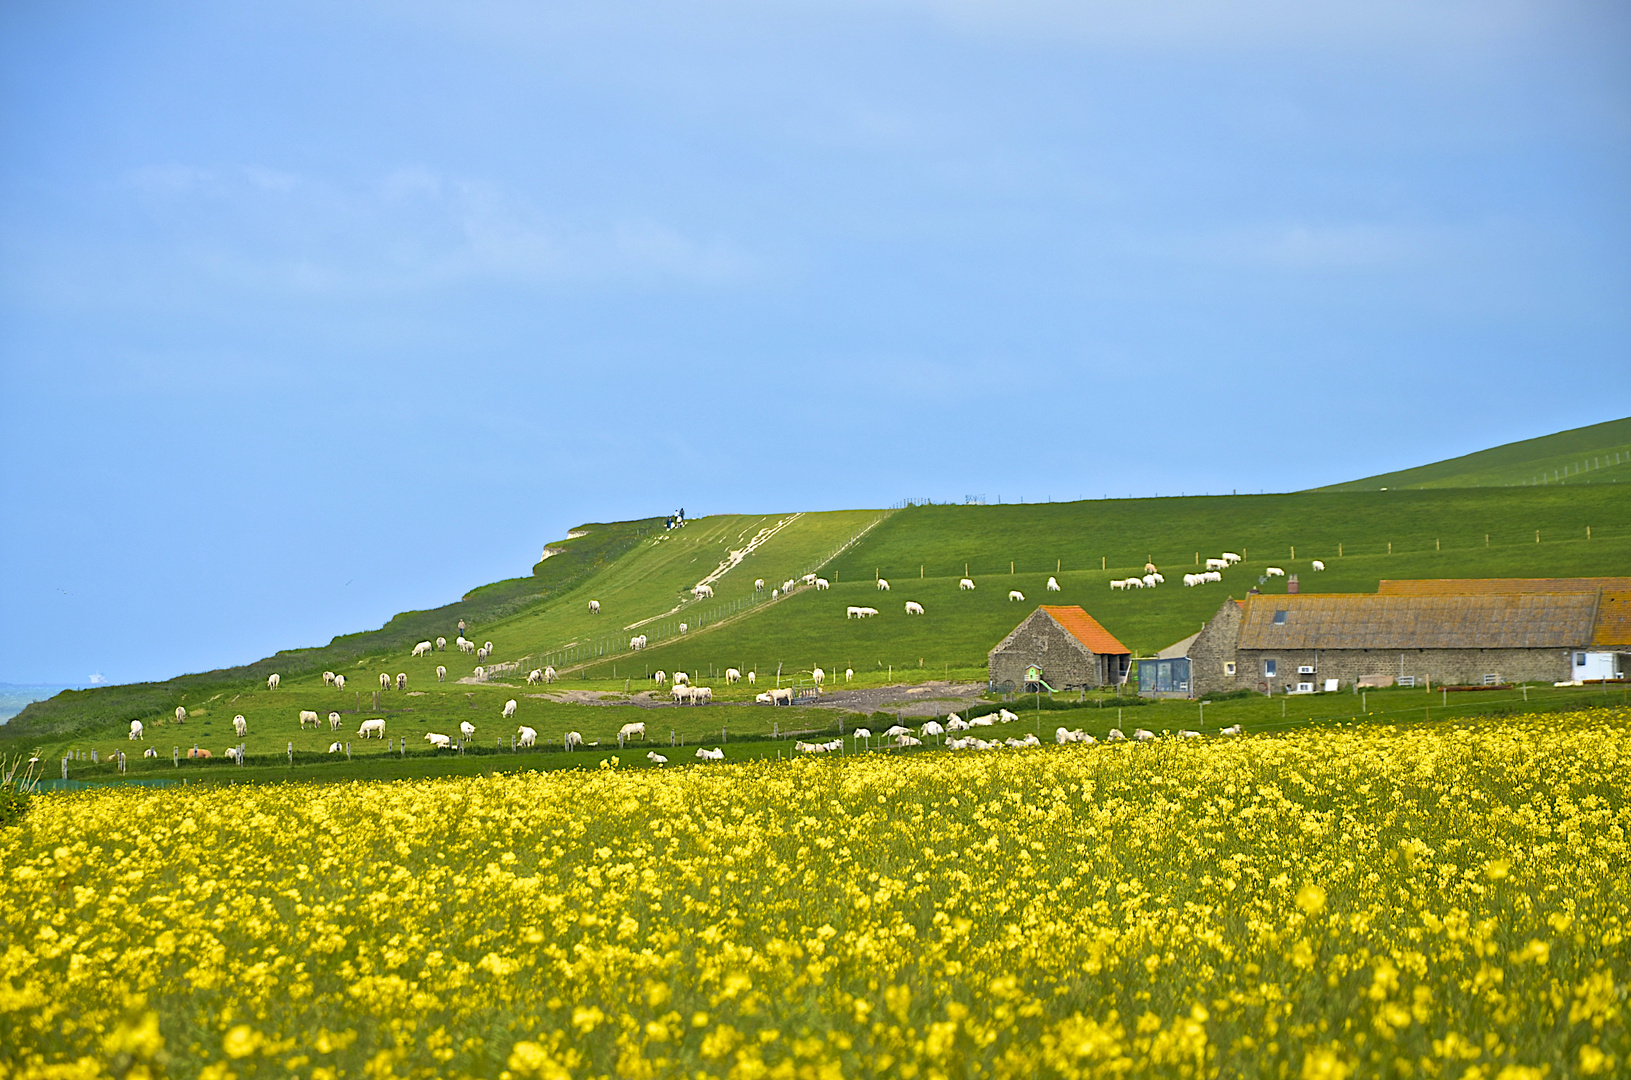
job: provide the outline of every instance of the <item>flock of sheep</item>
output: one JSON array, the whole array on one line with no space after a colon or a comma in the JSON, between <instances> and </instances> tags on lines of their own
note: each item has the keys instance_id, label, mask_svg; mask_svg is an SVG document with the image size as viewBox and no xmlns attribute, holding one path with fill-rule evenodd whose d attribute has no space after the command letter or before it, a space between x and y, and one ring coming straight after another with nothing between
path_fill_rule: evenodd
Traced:
<instances>
[{"instance_id":1,"label":"flock of sheep","mask_svg":"<svg viewBox=\"0 0 1631 1080\"><path fill-rule=\"evenodd\" d=\"M924 739L939 737L946 748L956 750L968 749L987 750L1041 746L1041 740L1034 734L988 740L972 733L973 729L1013 723L1019 719L1018 715L1003 707L998 712L964 720L955 713L950 714L943 724L938 720L927 721L915 732L910 728L897 724L880 733L880 746L900 749L922 746ZM844 740L838 739L819 743L795 742L795 751L805 754L841 752L845 749ZM1059 726L1054 734L1057 745L1077 744L1090 745L1099 741L1079 729L1071 730ZM863 726L851 732L851 738L870 747L874 734ZM1135 742L1153 742L1159 737L1153 732L1139 727L1130 737ZM1119 729L1112 729L1106 736L1105 742L1125 742L1129 737ZM1220 730L1220 736L1239 736L1243 729L1237 724ZM1176 736L1187 739L1202 737L1200 731L1180 730ZM971 732L960 737L957 732Z\"/></svg>"}]
</instances>

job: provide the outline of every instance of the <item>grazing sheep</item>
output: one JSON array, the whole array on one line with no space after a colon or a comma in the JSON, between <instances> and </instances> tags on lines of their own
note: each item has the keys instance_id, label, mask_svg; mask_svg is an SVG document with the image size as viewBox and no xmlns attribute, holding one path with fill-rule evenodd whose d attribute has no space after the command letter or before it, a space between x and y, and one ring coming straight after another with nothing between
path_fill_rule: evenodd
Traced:
<instances>
[{"instance_id":1,"label":"grazing sheep","mask_svg":"<svg viewBox=\"0 0 1631 1080\"><path fill-rule=\"evenodd\" d=\"M871 731L864 727L860 727L853 730L852 737L856 739L870 739L872 735Z\"/></svg>"},{"instance_id":2,"label":"grazing sheep","mask_svg":"<svg viewBox=\"0 0 1631 1080\"><path fill-rule=\"evenodd\" d=\"M273 673L268 676L267 685L269 690L276 690L280 683L280 677L277 673Z\"/></svg>"},{"instance_id":3,"label":"grazing sheep","mask_svg":"<svg viewBox=\"0 0 1631 1080\"><path fill-rule=\"evenodd\" d=\"M529 748L535 745L537 733L535 729L527 726L521 726L518 730L519 739L518 744L520 747Z\"/></svg>"},{"instance_id":4,"label":"grazing sheep","mask_svg":"<svg viewBox=\"0 0 1631 1080\"><path fill-rule=\"evenodd\" d=\"M1266 577L1284 577L1286 573L1284 569L1279 567L1266 567L1264 573Z\"/></svg>"},{"instance_id":5,"label":"grazing sheep","mask_svg":"<svg viewBox=\"0 0 1631 1080\"><path fill-rule=\"evenodd\" d=\"M133 720L130 722L128 739L131 741L144 740L144 726L140 720Z\"/></svg>"},{"instance_id":6,"label":"grazing sheep","mask_svg":"<svg viewBox=\"0 0 1631 1080\"><path fill-rule=\"evenodd\" d=\"M826 677L825 671L819 667L815 667L812 672L812 680L818 688L823 685Z\"/></svg>"},{"instance_id":7,"label":"grazing sheep","mask_svg":"<svg viewBox=\"0 0 1631 1080\"><path fill-rule=\"evenodd\" d=\"M765 704L774 704L773 694L768 691L757 694L755 698L756 703Z\"/></svg>"},{"instance_id":8,"label":"grazing sheep","mask_svg":"<svg viewBox=\"0 0 1631 1080\"><path fill-rule=\"evenodd\" d=\"M583 747L583 738L580 732L574 731L567 731L563 738L563 744L568 749L575 747Z\"/></svg>"},{"instance_id":9,"label":"grazing sheep","mask_svg":"<svg viewBox=\"0 0 1631 1080\"><path fill-rule=\"evenodd\" d=\"M486 678L486 673L485 668L481 666L478 666L473 669L473 678L479 681L484 681Z\"/></svg>"},{"instance_id":10,"label":"grazing sheep","mask_svg":"<svg viewBox=\"0 0 1631 1080\"><path fill-rule=\"evenodd\" d=\"M494 644L490 641L486 641L483 646L486 650L489 656L493 655L494 651Z\"/></svg>"},{"instance_id":11,"label":"grazing sheep","mask_svg":"<svg viewBox=\"0 0 1631 1080\"><path fill-rule=\"evenodd\" d=\"M859 611L859 618L866 619L878 615L879 613L878 609L870 607L862 607L858 609Z\"/></svg>"},{"instance_id":12,"label":"grazing sheep","mask_svg":"<svg viewBox=\"0 0 1631 1080\"><path fill-rule=\"evenodd\" d=\"M159 756L158 751L154 748L147 748L144 752L143 756L146 758L156 758Z\"/></svg>"},{"instance_id":13,"label":"grazing sheep","mask_svg":"<svg viewBox=\"0 0 1631 1080\"><path fill-rule=\"evenodd\" d=\"M439 684L440 683L445 681L447 670L445 666L438 665L436 672Z\"/></svg>"},{"instance_id":14,"label":"grazing sheep","mask_svg":"<svg viewBox=\"0 0 1631 1080\"><path fill-rule=\"evenodd\" d=\"M488 650L484 647L478 647L475 654L477 659L484 661L488 658L489 654Z\"/></svg>"},{"instance_id":15,"label":"grazing sheep","mask_svg":"<svg viewBox=\"0 0 1631 1080\"><path fill-rule=\"evenodd\" d=\"M724 676L728 685L733 684L741 680L742 674L737 668L727 668Z\"/></svg>"},{"instance_id":16,"label":"grazing sheep","mask_svg":"<svg viewBox=\"0 0 1631 1080\"><path fill-rule=\"evenodd\" d=\"M516 713L518 702L514 699L509 699L502 708L502 719L508 719L513 717Z\"/></svg>"},{"instance_id":17,"label":"grazing sheep","mask_svg":"<svg viewBox=\"0 0 1631 1080\"><path fill-rule=\"evenodd\" d=\"M467 740L473 737L475 733L475 729L474 725L467 721L461 721L459 726L462 736Z\"/></svg>"},{"instance_id":18,"label":"grazing sheep","mask_svg":"<svg viewBox=\"0 0 1631 1080\"><path fill-rule=\"evenodd\" d=\"M343 751L343 744L339 741L332 741L328 749L328 753L337 753Z\"/></svg>"},{"instance_id":19,"label":"grazing sheep","mask_svg":"<svg viewBox=\"0 0 1631 1080\"><path fill-rule=\"evenodd\" d=\"M589 610L591 614L600 614L600 602L597 600L589 600Z\"/></svg>"},{"instance_id":20,"label":"grazing sheep","mask_svg":"<svg viewBox=\"0 0 1631 1080\"><path fill-rule=\"evenodd\" d=\"M241 714L233 716L233 727L236 735L243 738L247 732L247 722L245 717Z\"/></svg>"},{"instance_id":21,"label":"grazing sheep","mask_svg":"<svg viewBox=\"0 0 1631 1080\"><path fill-rule=\"evenodd\" d=\"M455 642L456 647L464 654L469 655L475 652L476 648L474 643L462 637L458 637Z\"/></svg>"},{"instance_id":22,"label":"grazing sheep","mask_svg":"<svg viewBox=\"0 0 1631 1080\"><path fill-rule=\"evenodd\" d=\"M920 603L913 601L907 601L904 606L905 613L908 615L924 615L924 609Z\"/></svg>"},{"instance_id":23,"label":"grazing sheep","mask_svg":"<svg viewBox=\"0 0 1631 1080\"><path fill-rule=\"evenodd\" d=\"M823 590L830 589L830 582L824 578L818 577L815 581L815 586L818 591Z\"/></svg>"},{"instance_id":24,"label":"grazing sheep","mask_svg":"<svg viewBox=\"0 0 1631 1080\"><path fill-rule=\"evenodd\" d=\"M813 585L817 579L817 575L814 573L809 573L803 576L802 580L805 585Z\"/></svg>"},{"instance_id":25,"label":"grazing sheep","mask_svg":"<svg viewBox=\"0 0 1631 1080\"><path fill-rule=\"evenodd\" d=\"M342 690L344 689L346 680L344 675L337 675L335 677L334 684L336 688Z\"/></svg>"},{"instance_id":26,"label":"grazing sheep","mask_svg":"<svg viewBox=\"0 0 1631 1080\"><path fill-rule=\"evenodd\" d=\"M436 638L435 644L438 651L445 651L447 642L445 637L439 637Z\"/></svg>"},{"instance_id":27,"label":"grazing sheep","mask_svg":"<svg viewBox=\"0 0 1631 1080\"><path fill-rule=\"evenodd\" d=\"M1056 578L1052 576L1050 576L1047 581L1046 586L1047 591L1056 592L1061 591L1061 587Z\"/></svg>"},{"instance_id":28,"label":"grazing sheep","mask_svg":"<svg viewBox=\"0 0 1631 1080\"><path fill-rule=\"evenodd\" d=\"M180 724L185 722L187 712L185 707L177 706L174 714L176 723Z\"/></svg>"},{"instance_id":29,"label":"grazing sheep","mask_svg":"<svg viewBox=\"0 0 1631 1080\"><path fill-rule=\"evenodd\" d=\"M787 705L791 706L794 702L794 691L790 688L779 688L771 691L772 701L772 705Z\"/></svg>"},{"instance_id":30,"label":"grazing sheep","mask_svg":"<svg viewBox=\"0 0 1631 1080\"><path fill-rule=\"evenodd\" d=\"M689 683L689 677L687 673L683 671L676 671L673 675L673 684L677 686Z\"/></svg>"},{"instance_id":31,"label":"grazing sheep","mask_svg":"<svg viewBox=\"0 0 1631 1080\"><path fill-rule=\"evenodd\" d=\"M1141 580L1142 587L1152 588L1159 584L1159 575L1151 573L1145 575Z\"/></svg>"},{"instance_id":32,"label":"grazing sheep","mask_svg":"<svg viewBox=\"0 0 1631 1080\"><path fill-rule=\"evenodd\" d=\"M754 585L755 592L763 592L765 588L765 583L764 579L760 578L755 580Z\"/></svg>"},{"instance_id":33,"label":"grazing sheep","mask_svg":"<svg viewBox=\"0 0 1631 1080\"><path fill-rule=\"evenodd\" d=\"M688 623L682 622L678 624L679 633L683 634L687 633L689 628Z\"/></svg>"},{"instance_id":34,"label":"grazing sheep","mask_svg":"<svg viewBox=\"0 0 1631 1080\"><path fill-rule=\"evenodd\" d=\"M695 597L699 599L704 598L713 598L714 594L714 590L710 585L704 584L699 584L694 586L692 591Z\"/></svg>"},{"instance_id":35,"label":"grazing sheep","mask_svg":"<svg viewBox=\"0 0 1631 1080\"><path fill-rule=\"evenodd\" d=\"M751 686L756 683L756 671L750 670L747 674L746 678L749 685Z\"/></svg>"},{"instance_id":36,"label":"grazing sheep","mask_svg":"<svg viewBox=\"0 0 1631 1080\"><path fill-rule=\"evenodd\" d=\"M1146 574L1154 574L1158 573L1158 569L1153 562L1147 562L1144 569Z\"/></svg>"},{"instance_id":37,"label":"grazing sheep","mask_svg":"<svg viewBox=\"0 0 1631 1080\"><path fill-rule=\"evenodd\" d=\"M1152 731L1140 728L1135 730L1132 736L1134 740L1142 742L1153 741L1156 737Z\"/></svg>"},{"instance_id":38,"label":"grazing sheep","mask_svg":"<svg viewBox=\"0 0 1631 1080\"><path fill-rule=\"evenodd\" d=\"M959 588L964 591L973 590L976 588L974 581L970 578L964 577L959 581Z\"/></svg>"},{"instance_id":39,"label":"grazing sheep","mask_svg":"<svg viewBox=\"0 0 1631 1080\"><path fill-rule=\"evenodd\" d=\"M920 730L920 734L924 736L936 736L943 735L945 731L944 727L937 721L932 720L925 723Z\"/></svg>"},{"instance_id":40,"label":"grazing sheep","mask_svg":"<svg viewBox=\"0 0 1631 1080\"><path fill-rule=\"evenodd\" d=\"M772 589L771 594L771 599L774 600L778 599L780 595L780 589Z\"/></svg>"},{"instance_id":41,"label":"grazing sheep","mask_svg":"<svg viewBox=\"0 0 1631 1080\"><path fill-rule=\"evenodd\" d=\"M1312 569L1316 571L1325 571L1325 564L1319 560L1312 560L1311 565Z\"/></svg>"},{"instance_id":42,"label":"grazing sheep","mask_svg":"<svg viewBox=\"0 0 1631 1080\"><path fill-rule=\"evenodd\" d=\"M331 712L328 717L330 725L331 731L335 731L339 730L342 722L342 716L337 712Z\"/></svg>"},{"instance_id":43,"label":"grazing sheep","mask_svg":"<svg viewBox=\"0 0 1631 1080\"><path fill-rule=\"evenodd\" d=\"M862 617L860 613L863 609L859 606L851 605L846 608L846 619L858 618Z\"/></svg>"},{"instance_id":44,"label":"grazing sheep","mask_svg":"<svg viewBox=\"0 0 1631 1080\"><path fill-rule=\"evenodd\" d=\"M299 726L303 731L309 722L313 728L320 728L320 718L317 712L309 710L302 710L299 714Z\"/></svg>"},{"instance_id":45,"label":"grazing sheep","mask_svg":"<svg viewBox=\"0 0 1631 1080\"><path fill-rule=\"evenodd\" d=\"M330 671L325 671L322 676L324 684L327 686L333 686L336 677L334 672Z\"/></svg>"},{"instance_id":46,"label":"grazing sheep","mask_svg":"<svg viewBox=\"0 0 1631 1080\"><path fill-rule=\"evenodd\" d=\"M382 672L379 676L379 684L381 690L391 690L391 679L388 674Z\"/></svg>"},{"instance_id":47,"label":"grazing sheep","mask_svg":"<svg viewBox=\"0 0 1631 1080\"><path fill-rule=\"evenodd\" d=\"M240 765L242 765L243 751L236 747L230 747L225 750L225 756L229 759L236 761Z\"/></svg>"},{"instance_id":48,"label":"grazing sheep","mask_svg":"<svg viewBox=\"0 0 1631 1080\"><path fill-rule=\"evenodd\" d=\"M412 657L418 658L427 654L432 651L433 647L432 643L427 640L416 644L413 648L411 652Z\"/></svg>"},{"instance_id":49,"label":"grazing sheep","mask_svg":"<svg viewBox=\"0 0 1631 1080\"><path fill-rule=\"evenodd\" d=\"M528 685L536 685L542 681L542 673L541 669L534 669L529 671L526 677L526 681Z\"/></svg>"},{"instance_id":50,"label":"grazing sheep","mask_svg":"<svg viewBox=\"0 0 1631 1080\"><path fill-rule=\"evenodd\" d=\"M846 668L844 675L846 684L852 680L854 673L852 668Z\"/></svg>"},{"instance_id":51,"label":"grazing sheep","mask_svg":"<svg viewBox=\"0 0 1631 1080\"><path fill-rule=\"evenodd\" d=\"M1025 598L1023 593L1017 590L1010 590L1008 594L1008 599L1010 602L1017 601L1024 601Z\"/></svg>"},{"instance_id":52,"label":"grazing sheep","mask_svg":"<svg viewBox=\"0 0 1631 1080\"><path fill-rule=\"evenodd\" d=\"M629 645L631 650L639 650L645 648L648 642L648 636L643 634L631 638Z\"/></svg>"},{"instance_id":53,"label":"grazing sheep","mask_svg":"<svg viewBox=\"0 0 1631 1080\"><path fill-rule=\"evenodd\" d=\"M1241 724L1236 724L1218 731L1220 735L1229 736L1239 736L1242 732Z\"/></svg>"},{"instance_id":54,"label":"grazing sheep","mask_svg":"<svg viewBox=\"0 0 1631 1080\"><path fill-rule=\"evenodd\" d=\"M675 705L692 701L692 689L690 686L676 682L674 686L670 689L671 700Z\"/></svg>"},{"instance_id":55,"label":"grazing sheep","mask_svg":"<svg viewBox=\"0 0 1631 1080\"><path fill-rule=\"evenodd\" d=\"M1109 583L1111 590L1125 590L1127 586L1126 579L1112 579ZM1186 584L1190 583L1188 579L1191 575L1186 575Z\"/></svg>"},{"instance_id":56,"label":"grazing sheep","mask_svg":"<svg viewBox=\"0 0 1631 1080\"><path fill-rule=\"evenodd\" d=\"M407 673L398 673L396 677L396 689L399 691L405 691L408 680Z\"/></svg>"},{"instance_id":57,"label":"grazing sheep","mask_svg":"<svg viewBox=\"0 0 1631 1080\"><path fill-rule=\"evenodd\" d=\"M213 756L211 751L195 747L189 750L186 756L190 759L209 759Z\"/></svg>"},{"instance_id":58,"label":"grazing sheep","mask_svg":"<svg viewBox=\"0 0 1631 1080\"><path fill-rule=\"evenodd\" d=\"M1228 568L1230 564L1226 559L1218 558L1207 558L1205 561L1205 570L1220 570Z\"/></svg>"},{"instance_id":59,"label":"grazing sheep","mask_svg":"<svg viewBox=\"0 0 1631 1080\"><path fill-rule=\"evenodd\" d=\"M699 747L696 752L696 758L703 760L723 760L725 756L723 750L718 748L710 749Z\"/></svg>"},{"instance_id":60,"label":"grazing sheep","mask_svg":"<svg viewBox=\"0 0 1631 1080\"><path fill-rule=\"evenodd\" d=\"M668 764L668 758L654 751L648 751L647 758L656 765L660 766Z\"/></svg>"},{"instance_id":61,"label":"grazing sheep","mask_svg":"<svg viewBox=\"0 0 1631 1080\"><path fill-rule=\"evenodd\" d=\"M879 578L876 582L876 588L880 591L890 591L891 587L889 582L885 579Z\"/></svg>"},{"instance_id":62,"label":"grazing sheep","mask_svg":"<svg viewBox=\"0 0 1631 1080\"><path fill-rule=\"evenodd\" d=\"M712 699L712 687L696 686L691 688L691 692L692 704L704 704L711 703Z\"/></svg>"},{"instance_id":63,"label":"grazing sheep","mask_svg":"<svg viewBox=\"0 0 1631 1080\"><path fill-rule=\"evenodd\" d=\"M1224 552L1221 557L1231 565L1242 561L1241 555L1231 552Z\"/></svg>"},{"instance_id":64,"label":"grazing sheep","mask_svg":"<svg viewBox=\"0 0 1631 1080\"><path fill-rule=\"evenodd\" d=\"M371 718L360 725L358 735L363 738L376 737L384 739L386 723L383 718Z\"/></svg>"},{"instance_id":65,"label":"grazing sheep","mask_svg":"<svg viewBox=\"0 0 1631 1080\"><path fill-rule=\"evenodd\" d=\"M1124 733L1119 729L1111 729L1106 736L1106 742L1114 742L1125 741L1126 737Z\"/></svg>"},{"instance_id":66,"label":"grazing sheep","mask_svg":"<svg viewBox=\"0 0 1631 1080\"><path fill-rule=\"evenodd\" d=\"M653 679L656 684L660 686L666 684L666 672L660 669L654 674Z\"/></svg>"},{"instance_id":67,"label":"grazing sheep","mask_svg":"<svg viewBox=\"0 0 1631 1080\"><path fill-rule=\"evenodd\" d=\"M422 737L427 741L436 749L447 749L451 747L452 741L450 737L439 733L428 732Z\"/></svg>"},{"instance_id":68,"label":"grazing sheep","mask_svg":"<svg viewBox=\"0 0 1631 1080\"><path fill-rule=\"evenodd\" d=\"M1188 739L1201 737L1201 732L1193 730L1181 729L1178 732L1178 737Z\"/></svg>"},{"instance_id":69,"label":"grazing sheep","mask_svg":"<svg viewBox=\"0 0 1631 1080\"><path fill-rule=\"evenodd\" d=\"M644 722L631 722L622 726L619 731L619 740L630 740L637 737L642 741L646 739L646 726Z\"/></svg>"},{"instance_id":70,"label":"grazing sheep","mask_svg":"<svg viewBox=\"0 0 1631 1080\"><path fill-rule=\"evenodd\" d=\"M554 681L557 677L557 672L552 666L546 665L543 670L544 680L546 684Z\"/></svg>"}]
</instances>

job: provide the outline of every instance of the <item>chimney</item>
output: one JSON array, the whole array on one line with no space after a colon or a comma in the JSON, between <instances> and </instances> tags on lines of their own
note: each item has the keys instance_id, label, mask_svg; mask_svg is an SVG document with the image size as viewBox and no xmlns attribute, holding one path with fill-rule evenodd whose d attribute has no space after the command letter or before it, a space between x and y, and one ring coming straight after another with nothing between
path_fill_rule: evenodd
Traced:
<instances>
[{"instance_id":1,"label":"chimney","mask_svg":"<svg viewBox=\"0 0 1631 1080\"><path fill-rule=\"evenodd\" d=\"M1298 578L1296 574L1289 575L1287 583L1287 594L1299 594L1300 588Z\"/></svg>"}]
</instances>

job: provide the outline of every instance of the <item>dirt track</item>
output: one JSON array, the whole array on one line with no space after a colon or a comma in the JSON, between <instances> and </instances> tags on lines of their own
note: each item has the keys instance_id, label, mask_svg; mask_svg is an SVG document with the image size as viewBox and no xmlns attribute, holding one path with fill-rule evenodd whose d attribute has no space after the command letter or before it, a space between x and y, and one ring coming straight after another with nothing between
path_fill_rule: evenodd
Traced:
<instances>
[{"instance_id":1,"label":"dirt track","mask_svg":"<svg viewBox=\"0 0 1631 1080\"><path fill-rule=\"evenodd\" d=\"M920 684L856 689L832 689L816 697L800 698L796 704L853 712L870 713L880 711L915 717L941 715L964 707L976 700L987 689L983 683L951 684L941 679ZM652 690L630 695L613 692L562 690L546 693L527 694L528 697L574 704L610 705L631 705L644 708L664 708L683 707L673 705L664 691ZM715 702L719 705L755 707L754 702Z\"/></svg>"}]
</instances>

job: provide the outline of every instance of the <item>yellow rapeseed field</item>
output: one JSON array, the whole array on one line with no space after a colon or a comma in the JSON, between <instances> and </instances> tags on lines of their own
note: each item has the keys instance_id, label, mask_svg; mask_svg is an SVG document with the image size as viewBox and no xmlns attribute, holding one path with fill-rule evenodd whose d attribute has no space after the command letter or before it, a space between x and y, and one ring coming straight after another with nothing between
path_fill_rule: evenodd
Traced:
<instances>
[{"instance_id":1,"label":"yellow rapeseed field","mask_svg":"<svg viewBox=\"0 0 1631 1080\"><path fill-rule=\"evenodd\" d=\"M4 965L0 986L0 1076L481 1076L488 1077L1189 1076L1539 1078L1631 1072L1628 1026L1627 712L1600 711L1444 726L1326 728L1280 737L972 752L415 782L120 791L38 798L23 825L0 832Z\"/></svg>"}]
</instances>

